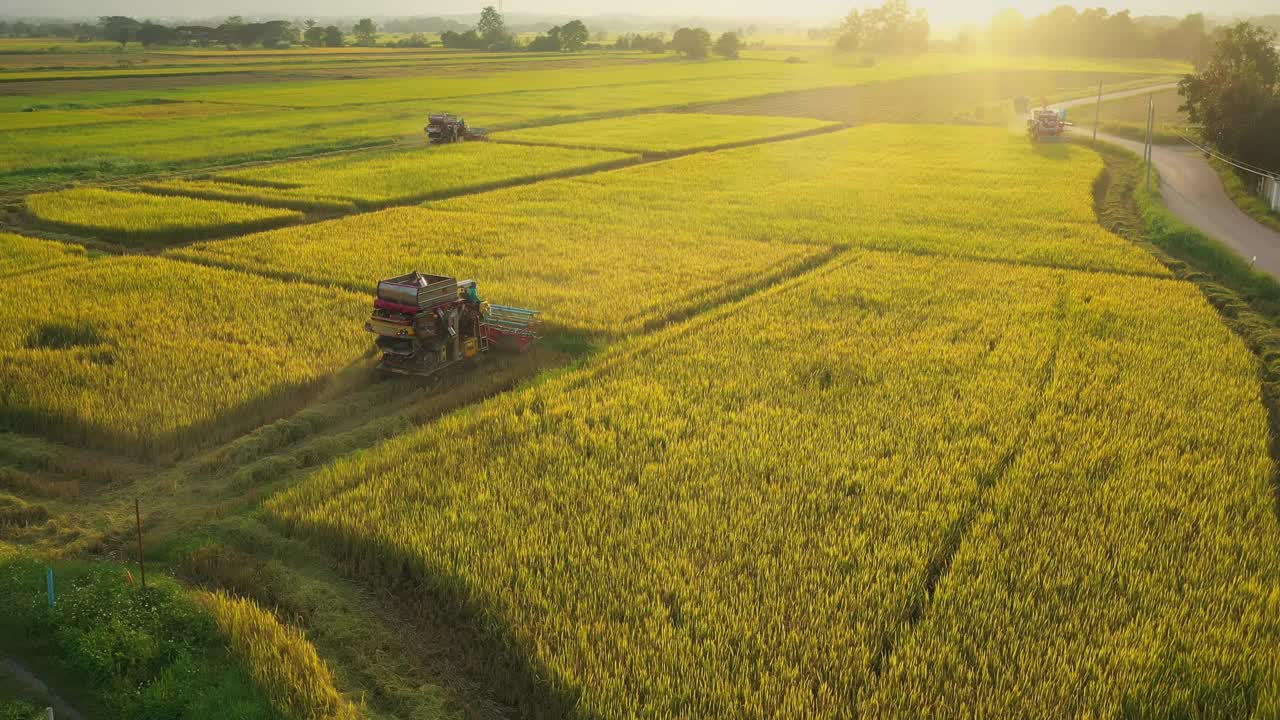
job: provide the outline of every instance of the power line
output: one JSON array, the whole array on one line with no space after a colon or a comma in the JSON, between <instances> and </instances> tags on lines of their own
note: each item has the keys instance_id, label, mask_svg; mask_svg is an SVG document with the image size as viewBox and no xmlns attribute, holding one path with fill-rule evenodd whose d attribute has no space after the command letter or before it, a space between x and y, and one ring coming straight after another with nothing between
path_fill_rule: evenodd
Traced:
<instances>
[{"instance_id":1,"label":"power line","mask_svg":"<svg viewBox=\"0 0 1280 720\"><path fill-rule=\"evenodd\" d=\"M1208 148L1197 143L1178 130L1173 130L1177 135L1186 142L1196 148L1233 167L1262 176L1280 180L1280 174L1275 173L1228 157L1221 154L1212 149Z\"/></svg>"}]
</instances>

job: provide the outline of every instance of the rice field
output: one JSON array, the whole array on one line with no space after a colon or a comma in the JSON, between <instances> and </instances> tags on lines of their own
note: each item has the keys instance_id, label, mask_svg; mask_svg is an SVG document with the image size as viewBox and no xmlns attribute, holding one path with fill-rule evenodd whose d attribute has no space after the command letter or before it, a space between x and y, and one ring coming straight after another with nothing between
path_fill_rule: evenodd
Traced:
<instances>
[{"instance_id":1,"label":"rice field","mask_svg":"<svg viewBox=\"0 0 1280 720\"><path fill-rule=\"evenodd\" d=\"M76 444L152 456L198 447L284 414L333 373L357 359L369 346L359 321L367 312L367 297L324 288L271 281L259 277L149 257L126 257L98 261L86 266L16 276L5 280L5 302L0 309L0 427L8 431L47 435Z\"/></svg>"},{"instance_id":2,"label":"rice field","mask_svg":"<svg viewBox=\"0 0 1280 720\"><path fill-rule=\"evenodd\" d=\"M744 240L662 226L621 226L591 221L586 213L576 220L546 224L539 220L477 212L445 213L419 208L399 208L353 217L192 246L169 252L171 257L370 293L380 279L415 269L479 280L481 295L492 302L538 308L549 327L595 335L631 334L794 272L822 257L826 251L820 247Z\"/></svg>"},{"instance_id":3,"label":"rice field","mask_svg":"<svg viewBox=\"0 0 1280 720\"><path fill-rule=\"evenodd\" d=\"M1093 183L1102 169L1101 159L1090 150L1069 144L1035 149L1005 129L919 125L873 125L807 138L691 156L614 171L431 203L438 210L518 216L552 224L589 215L597 223L679 227L705 234L757 240L912 251L950 256L995 258L1039 264L1162 275L1168 272L1146 252L1098 226L1093 204Z\"/></svg>"},{"instance_id":4,"label":"rice field","mask_svg":"<svg viewBox=\"0 0 1280 720\"><path fill-rule=\"evenodd\" d=\"M545 126L499 133L494 138L501 140L553 145L603 148L636 152L669 152L705 149L800 134L835 127L832 123L803 118L663 113L651 113L624 117Z\"/></svg>"},{"instance_id":5,"label":"rice field","mask_svg":"<svg viewBox=\"0 0 1280 720\"><path fill-rule=\"evenodd\" d=\"M1108 715L1133 696L1156 715L1174 714L1196 678L1215 683L1209 707L1231 709L1273 686L1279 626L1265 614L1274 605L1280 532L1269 507L1266 426L1250 355L1190 284L860 250L833 268L613 351L577 372L486 403L330 467L267 503L268 512L381 585L418 588L406 599L428 613L473 626L500 662L535 669L527 679L496 670L493 682L558 717L851 717L864 713L882 717L955 716L969 707ZM923 624L908 621L954 553L954 565ZM1148 672L1174 656L1185 671L1161 685ZM420 468L465 466L469 472L421 479ZM1179 385L1154 401L1150 390L1168 379ZM1214 639L1192 655L1181 650L1205 635Z\"/></svg>"},{"instance_id":6,"label":"rice field","mask_svg":"<svg viewBox=\"0 0 1280 720\"><path fill-rule=\"evenodd\" d=\"M217 657L262 712L292 718L521 716L591 720L1032 717L1280 717L1280 541L1267 369L1230 327L1252 321L1211 288L1180 280L1144 248L1100 227L1095 195L1104 159L1082 144L1034 145L1002 125L1011 93L1062 97L1184 72L1182 64L1144 59L1003 58L990 55L832 56L824 39L695 62L639 53L532 54L386 49L57 51L0 40L0 52L32 51L0 71L0 189L12 198L6 223L38 234L71 233L97 249L0 232L0 557L14 546L50 557L89 553L129 563L136 498L152 574L174 568L209 588L182 627L216 632ZM482 300L543 311L543 343L530 356L492 356L427 380L378 376L365 323L377 280L415 270L477 280ZM429 147L422 133L428 113L444 110L494 132L494 142ZM142 668L149 641L118 646L119 628L98 626L92 661ZM105 585L119 598L141 597L130 573ZM40 610L43 588L22 586L21 597ZM142 683L109 688L135 700Z\"/></svg>"},{"instance_id":7,"label":"rice field","mask_svg":"<svg viewBox=\"0 0 1280 720\"><path fill-rule=\"evenodd\" d=\"M235 654L281 716L306 720L354 720L365 716L361 709L343 697L336 688L332 672L302 632L285 624L273 613L260 607L251 600L219 592L197 592L196 599L210 614Z\"/></svg>"},{"instance_id":8,"label":"rice field","mask_svg":"<svg viewBox=\"0 0 1280 720\"><path fill-rule=\"evenodd\" d=\"M818 57L805 64L785 64L775 59L704 63L676 63L627 59L547 67L538 62L476 64L449 75L424 67L386 67L384 76L368 75L377 69L337 68L340 73L364 72L356 95L349 79L263 79L264 68L242 67L243 73L197 78L110 80L66 80L84 84L83 90L0 96L0 127L13 130L0 134L0 186L20 189L74 180L216 166L386 144L407 137L419 137L428 112L445 110L462 113L477 125L499 130L623 112L657 111L789 91L878 83L888 85L907 79L1004 68L1048 75L1067 71L1159 75L1185 71L1180 64L1136 59L1107 61L931 55L882 59L873 67L857 67ZM235 107L234 115L177 115L157 120L140 118L124 127L101 121L122 106ZM287 65L288 54L273 54L276 70L303 72ZM890 100L919 104L914 92L906 88Z\"/></svg>"},{"instance_id":9,"label":"rice field","mask_svg":"<svg viewBox=\"0 0 1280 720\"><path fill-rule=\"evenodd\" d=\"M160 244L222 233L244 232L274 227L301 220L303 216L297 211L238 203L175 197L85 187L26 196L25 211L39 223L99 238L117 240L130 244Z\"/></svg>"},{"instance_id":10,"label":"rice field","mask_svg":"<svg viewBox=\"0 0 1280 720\"><path fill-rule=\"evenodd\" d=\"M251 168L217 175L214 180L247 182L282 188L301 195L326 199L341 198L366 208L421 201L445 195L483 190L564 173L603 169L629 162L634 157L624 153L563 148L525 147L478 142L438 146L424 145L409 149L400 148L374 151L358 155L341 155Z\"/></svg>"},{"instance_id":11,"label":"rice field","mask_svg":"<svg viewBox=\"0 0 1280 720\"><path fill-rule=\"evenodd\" d=\"M150 193L213 200L247 203L307 211L338 212L353 212L357 210L356 202L347 198L316 195L305 187L280 187L223 180L197 178L159 181L142 183L141 188Z\"/></svg>"},{"instance_id":12,"label":"rice field","mask_svg":"<svg viewBox=\"0 0 1280 720\"><path fill-rule=\"evenodd\" d=\"M0 233L0 279L15 275L66 266L83 264L88 261L87 253L82 246L46 240L8 233Z\"/></svg>"}]
</instances>

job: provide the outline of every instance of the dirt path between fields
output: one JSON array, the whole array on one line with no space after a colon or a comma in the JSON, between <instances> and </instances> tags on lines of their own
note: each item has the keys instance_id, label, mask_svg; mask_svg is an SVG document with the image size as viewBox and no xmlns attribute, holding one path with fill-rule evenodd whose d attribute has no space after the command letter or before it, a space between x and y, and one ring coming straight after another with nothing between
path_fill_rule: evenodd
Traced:
<instances>
[{"instance_id":1,"label":"dirt path between fields","mask_svg":"<svg viewBox=\"0 0 1280 720\"><path fill-rule=\"evenodd\" d=\"M1280 278L1280 233L1256 221L1237 206L1226 193L1219 175L1198 150L1186 145L1157 145L1153 147L1153 165L1160 178L1160 188L1165 205L1181 220L1228 246L1247 261L1252 261L1258 269ZM1142 156L1143 143L1100 132L1098 139ZM1165 84L1102 95L1102 102L1166 90L1177 84ZM1053 107L1062 109L1093 104L1097 98L1083 98L1058 104ZM1092 123L1087 117L1074 131L1078 135L1092 135Z\"/></svg>"},{"instance_id":2,"label":"dirt path between fields","mask_svg":"<svg viewBox=\"0 0 1280 720\"><path fill-rule=\"evenodd\" d=\"M73 706L58 695L34 674L16 660L6 656L0 655L0 675L8 676L18 685L26 689L54 711L53 717L59 720L85 720L85 716Z\"/></svg>"}]
</instances>

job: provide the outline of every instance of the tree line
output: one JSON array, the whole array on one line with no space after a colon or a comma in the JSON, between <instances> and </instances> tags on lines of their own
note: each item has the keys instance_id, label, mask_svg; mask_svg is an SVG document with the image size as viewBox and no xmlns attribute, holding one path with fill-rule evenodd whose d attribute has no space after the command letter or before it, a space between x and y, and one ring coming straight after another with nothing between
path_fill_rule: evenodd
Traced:
<instances>
[{"instance_id":1,"label":"tree line","mask_svg":"<svg viewBox=\"0 0 1280 720\"><path fill-rule=\"evenodd\" d=\"M147 46L183 46L206 47L218 45L230 48L243 47L284 48L301 44L316 47L340 47L352 42L358 45L375 45L379 30L370 18L363 19L347 30L332 25L322 26L311 19L299 25L289 21L245 22L241 16L231 16L217 26L195 25L168 26L148 21L140 21L128 16L103 16L94 24L81 23L40 27L38 37L67 37L82 41L103 40L119 43L123 49L131 42ZM16 23L10 24L0 21L0 35L21 36L22 27L15 31Z\"/></svg>"},{"instance_id":2,"label":"tree line","mask_svg":"<svg viewBox=\"0 0 1280 720\"><path fill-rule=\"evenodd\" d=\"M1179 91L1185 100L1181 108L1197 128L1202 138L1222 153L1275 173L1280 173L1280 55L1277 32L1267 27L1243 22L1221 29L1200 71L1184 77L1179 84Z\"/></svg>"},{"instance_id":3,"label":"tree line","mask_svg":"<svg viewBox=\"0 0 1280 720\"><path fill-rule=\"evenodd\" d=\"M987 49L1000 54L1103 57L1158 57L1190 62L1199 68L1228 28L1214 26L1200 13L1180 17L1135 17L1127 10L1113 13L1101 8L1079 10L1066 4L1040 15L1028 17L1011 8L997 13L986 28L967 28L951 40L932 39L927 12L913 8L907 0L887 0L882 6L851 11L837 28L810 31L810 37L832 39L836 51L875 53L920 53L931 49L967 53ZM1271 15L1255 19L1255 26L1280 30L1280 16Z\"/></svg>"},{"instance_id":4,"label":"tree line","mask_svg":"<svg viewBox=\"0 0 1280 720\"><path fill-rule=\"evenodd\" d=\"M1078 10L1065 4L1041 15L1027 18L1015 10L1004 10L994 17L988 29L989 45L994 51L1006 54L1065 55L1100 57L1160 57L1202 64L1216 39L1203 14L1192 14L1180 19L1166 18L1134 18L1129 10L1111 13L1101 8Z\"/></svg>"}]
</instances>

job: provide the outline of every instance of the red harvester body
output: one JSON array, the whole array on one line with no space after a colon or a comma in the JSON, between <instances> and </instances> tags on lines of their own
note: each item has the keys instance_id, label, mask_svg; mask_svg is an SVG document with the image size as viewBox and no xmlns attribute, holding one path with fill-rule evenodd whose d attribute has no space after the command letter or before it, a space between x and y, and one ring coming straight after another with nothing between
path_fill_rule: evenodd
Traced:
<instances>
[{"instance_id":1,"label":"red harvester body","mask_svg":"<svg viewBox=\"0 0 1280 720\"><path fill-rule=\"evenodd\" d=\"M538 311L492 304L481 301L475 281L414 272L379 282L373 312L366 322L366 330L377 335L377 345L383 356L378 369L393 373L427 376L463 361L475 359L495 346L522 351L539 338L540 315Z\"/></svg>"}]
</instances>

